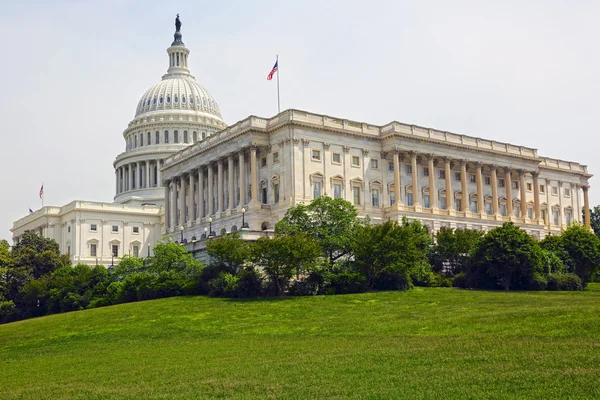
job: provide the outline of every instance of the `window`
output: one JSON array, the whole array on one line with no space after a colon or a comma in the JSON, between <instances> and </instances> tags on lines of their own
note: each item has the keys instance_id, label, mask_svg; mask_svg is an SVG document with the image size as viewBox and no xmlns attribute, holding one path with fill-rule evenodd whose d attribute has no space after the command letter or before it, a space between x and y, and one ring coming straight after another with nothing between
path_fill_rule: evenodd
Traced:
<instances>
[{"instance_id":1,"label":"window","mask_svg":"<svg viewBox=\"0 0 600 400\"><path fill-rule=\"evenodd\" d=\"M470 211L473 213L477 213L478 209L478 207L477 200L471 200L470 203Z\"/></svg>"},{"instance_id":2,"label":"window","mask_svg":"<svg viewBox=\"0 0 600 400\"><path fill-rule=\"evenodd\" d=\"M169 133L170 132L166 131L164 133L164 143L168 144L169 142Z\"/></svg>"},{"instance_id":3,"label":"window","mask_svg":"<svg viewBox=\"0 0 600 400\"><path fill-rule=\"evenodd\" d=\"M139 227L133 227L132 230L134 234L138 234L139 232Z\"/></svg>"},{"instance_id":4,"label":"window","mask_svg":"<svg viewBox=\"0 0 600 400\"><path fill-rule=\"evenodd\" d=\"M541 185L539 186L540 192L541 193L545 193L545 185Z\"/></svg>"},{"instance_id":5,"label":"window","mask_svg":"<svg viewBox=\"0 0 600 400\"><path fill-rule=\"evenodd\" d=\"M571 212L570 210L565 210L565 216L566 224L569 225L570 225L572 221L572 217Z\"/></svg>"},{"instance_id":6,"label":"window","mask_svg":"<svg viewBox=\"0 0 600 400\"><path fill-rule=\"evenodd\" d=\"M528 207L527 210L527 216L529 219L533 219L533 208Z\"/></svg>"},{"instance_id":7,"label":"window","mask_svg":"<svg viewBox=\"0 0 600 400\"><path fill-rule=\"evenodd\" d=\"M155 137L155 144L159 144L160 142L160 133L157 131L156 130Z\"/></svg>"},{"instance_id":8,"label":"window","mask_svg":"<svg viewBox=\"0 0 600 400\"><path fill-rule=\"evenodd\" d=\"M392 189L392 191L390 191L390 205L394 205L395 203L395 193Z\"/></svg>"},{"instance_id":9,"label":"window","mask_svg":"<svg viewBox=\"0 0 600 400\"><path fill-rule=\"evenodd\" d=\"M360 191L360 187L353 187L353 200L355 205L360 205L361 203Z\"/></svg>"},{"instance_id":10,"label":"window","mask_svg":"<svg viewBox=\"0 0 600 400\"><path fill-rule=\"evenodd\" d=\"M97 230L97 225L95 224L91 224L90 226L90 230L96 232Z\"/></svg>"},{"instance_id":11,"label":"window","mask_svg":"<svg viewBox=\"0 0 600 400\"><path fill-rule=\"evenodd\" d=\"M95 244L90 244L90 256L92 257L96 257L97 255L97 245Z\"/></svg>"},{"instance_id":12,"label":"window","mask_svg":"<svg viewBox=\"0 0 600 400\"><path fill-rule=\"evenodd\" d=\"M279 184L277 183L278 184L274 184L274 202L275 204L279 203Z\"/></svg>"},{"instance_id":13,"label":"window","mask_svg":"<svg viewBox=\"0 0 600 400\"><path fill-rule=\"evenodd\" d=\"M196 131L194 131L192 137L193 135L192 140L193 138L193 143L196 143L198 140L198 136Z\"/></svg>"},{"instance_id":14,"label":"window","mask_svg":"<svg viewBox=\"0 0 600 400\"><path fill-rule=\"evenodd\" d=\"M457 211L462 209L461 207L462 203L461 205L461 200L459 199L455 199L455 208Z\"/></svg>"},{"instance_id":15,"label":"window","mask_svg":"<svg viewBox=\"0 0 600 400\"><path fill-rule=\"evenodd\" d=\"M177 130L175 130L174 133L174 143L179 143L179 134Z\"/></svg>"},{"instance_id":16,"label":"window","mask_svg":"<svg viewBox=\"0 0 600 400\"><path fill-rule=\"evenodd\" d=\"M441 169L440 168L438 176L440 180L441 179L445 179L446 175L445 174L445 170Z\"/></svg>"},{"instance_id":17,"label":"window","mask_svg":"<svg viewBox=\"0 0 600 400\"><path fill-rule=\"evenodd\" d=\"M423 196L423 200L424 206L425 208L429 208L431 206L430 203L430 196L427 194Z\"/></svg>"},{"instance_id":18,"label":"window","mask_svg":"<svg viewBox=\"0 0 600 400\"><path fill-rule=\"evenodd\" d=\"M171 100L170 96L167 96L167 102L168 104L172 101Z\"/></svg>"},{"instance_id":19,"label":"window","mask_svg":"<svg viewBox=\"0 0 600 400\"><path fill-rule=\"evenodd\" d=\"M375 207L379 207L379 189L372 189L372 205Z\"/></svg>"},{"instance_id":20,"label":"window","mask_svg":"<svg viewBox=\"0 0 600 400\"><path fill-rule=\"evenodd\" d=\"M311 156L312 160L319 161L321 160L321 154L319 150L312 150L312 154Z\"/></svg>"},{"instance_id":21,"label":"window","mask_svg":"<svg viewBox=\"0 0 600 400\"><path fill-rule=\"evenodd\" d=\"M499 187L505 187L505 180L503 179L498 179L498 183Z\"/></svg>"},{"instance_id":22,"label":"window","mask_svg":"<svg viewBox=\"0 0 600 400\"><path fill-rule=\"evenodd\" d=\"M113 233L117 233L119 231L118 227L119 228L118 226L114 225L112 227L112 231Z\"/></svg>"},{"instance_id":23,"label":"window","mask_svg":"<svg viewBox=\"0 0 600 400\"><path fill-rule=\"evenodd\" d=\"M412 193L407 193L407 204L408 206L412 206L413 204L413 198Z\"/></svg>"},{"instance_id":24,"label":"window","mask_svg":"<svg viewBox=\"0 0 600 400\"><path fill-rule=\"evenodd\" d=\"M507 210L506 212L507 208L506 210L506 204L502 203L504 204L500 204L499 210L501 215L504 216L506 216Z\"/></svg>"},{"instance_id":25,"label":"window","mask_svg":"<svg viewBox=\"0 0 600 400\"><path fill-rule=\"evenodd\" d=\"M71 252L71 247L69 244L67 248L67 253L70 258Z\"/></svg>"},{"instance_id":26,"label":"window","mask_svg":"<svg viewBox=\"0 0 600 400\"><path fill-rule=\"evenodd\" d=\"M566 197L570 197L570 190L569 188L565 188L564 191L564 196Z\"/></svg>"},{"instance_id":27,"label":"window","mask_svg":"<svg viewBox=\"0 0 600 400\"><path fill-rule=\"evenodd\" d=\"M321 196L321 182L313 182L313 198L316 199Z\"/></svg>"},{"instance_id":28,"label":"window","mask_svg":"<svg viewBox=\"0 0 600 400\"><path fill-rule=\"evenodd\" d=\"M513 207L513 213L515 217L520 217L520 205L518 204L514 204Z\"/></svg>"},{"instance_id":29,"label":"window","mask_svg":"<svg viewBox=\"0 0 600 400\"><path fill-rule=\"evenodd\" d=\"M137 136L138 135L134 136L134 148L137 148Z\"/></svg>"},{"instance_id":30,"label":"window","mask_svg":"<svg viewBox=\"0 0 600 400\"><path fill-rule=\"evenodd\" d=\"M202 136L201 134L202 140L206 139L206 132L202 132Z\"/></svg>"},{"instance_id":31,"label":"window","mask_svg":"<svg viewBox=\"0 0 600 400\"><path fill-rule=\"evenodd\" d=\"M262 167L266 167L267 165L267 158L265 157L261 157L260 162L260 166Z\"/></svg>"},{"instance_id":32,"label":"window","mask_svg":"<svg viewBox=\"0 0 600 400\"><path fill-rule=\"evenodd\" d=\"M447 209L447 204L446 197L440 197L439 200L439 207L444 210Z\"/></svg>"},{"instance_id":33,"label":"window","mask_svg":"<svg viewBox=\"0 0 600 400\"><path fill-rule=\"evenodd\" d=\"M526 190L528 191L532 191L532 183L526 183Z\"/></svg>"},{"instance_id":34,"label":"window","mask_svg":"<svg viewBox=\"0 0 600 400\"><path fill-rule=\"evenodd\" d=\"M360 158L357 156L352 156L352 166L360 166Z\"/></svg>"},{"instance_id":35,"label":"window","mask_svg":"<svg viewBox=\"0 0 600 400\"><path fill-rule=\"evenodd\" d=\"M492 204L486 202L485 205L485 210L486 214L491 215L492 215L493 211L492 208Z\"/></svg>"},{"instance_id":36,"label":"window","mask_svg":"<svg viewBox=\"0 0 600 400\"><path fill-rule=\"evenodd\" d=\"M371 168L374 169L378 169L378 159L371 159Z\"/></svg>"},{"instance_id":37,"label":"window","mask_svg":"<svg viewBox=\"0 0 600 400\"><path fill-rule=\"evenodd\" d=\"M72 232L71 231L71 227L69 225L68 229L68 233Z\"/></svg>"},{"instance_id":38,"label":"window","mask_svg":"<svg viewBox=\"0 0 600 400\"><path fill-rule=\"evenodd\" d=\"M389 162L388 165L388 170L391 172L395 171L394 170L394 166L393 162Z\"/></svg>"},{"instance_id":39,"label":"window","mask_svg":"<svg viewBox=\"0 0 600 400\"><path fill-rule=\"evenodd\" d=\"M184 96L182 96L182 103L186 103L186 97Z\"/></svg>"},{"instance_id":40,"label":"window","mask_svg":"<svg viewBox=\"0 0 600 400\"><path fill-rule=\"evenodd\" d=\"M174 97L174 103L178 103L178 97L176 94Z\"/></svg>"},{"instance_id":41,"label":"window","mask_svg":"<svg viewBox=\"0 0 600 400\"><path fill-rule=\"evenodd\" d=\"M555 186L553 186L551 190L552 195L558 195L558 188Z\"/></svg>"},{"instance_id":42,"label":"window","mask_svg":"<svg viewBox=\"0 0 600 400\"><path fill-rule=\"evenodd\" d=\"M144 143L144 138L143 134L140 134L140 147L143 147Z\"/></svg>"},{"instance_id":43,"label":"window","mask_svg":"<svg viewBox=\"0 0 600 400\"><path fill-rule=\"evenodd\" d=\"M340 164L341 162L341 157L339 153L332 153L332 163Z\"/></svg>"},{"instance_id":44,"label":"window","mask_svg":"<svg viewBox=\"0 0 600 400\"><path fill-rule=\"evenodd\" d=\"M485 176L484 179L484 184L487 185L491 185L491 177L487 176Z\"/></svg>"},{"instance_id":45,"label":"window","mask_svg":"<svg viewBox=\"0 0 600 400\"><path fill-rule=\"evenodd\" d=\"M148 132L147 135L147 145L151 145L151 132Z\"/></svg>"},{"instance_id":46,"label":"window","mask_svg":"<svg viewBox=\"0 0 600 400\"><path fill-rule=\"evenodd\" d=\"M278 163L279 161L279 154L278 152L274 152L273 155L273 163Z\"/></svg>"},{"instance_id":47,"label":"window","mask_svg":"<svg viewBox=\"0 0 600 400\"><path fill-rule=\"evenodd\" d=\"M262 204L267 204L268 200L267 188L266 187L262 187L264 188L261 188L261 200Z\"/></svg>"},{"instance_id":48,"label":"window","mask_svg":"<svg viewBox=\"0 0 600 400\"><path fill-rule=\"evenodd\" d=\"M459 172L455 172L455 181L461 181L461 173Z\"/></svg>"},{"instance_id":49,"label":"window","mask_svg":"<svg viewBox=\"0 0 600 400\"><path fill-rule=\"evenodd\" d=\"M334 199L341 198L342 196L342 186L340 183L336 183L333 185L334 193Z\"/></svg>"},{"instance_id":50,"label":"window","mask_svg":"<svg viewBox=\"0 0 600 400\"><path fill-rule=\"evenodd\" d=\"M184 133L183 141L184 143L188 143L188 133L189 132L185 131L184 131L183 135Z\"/></svg>"},{"instance_id":51,"label":"window","mask_svg":"<svg viewBox=\"0 0 600 400\"><path fill-rule=\"evenodd\" d=\"M429 168L427 167L423 167L423 176L429 176Z\"/></svg>"},{"instance_id":52,"label":"window","mask_svg":"<svg viewBox=\"0 0 600 400\"><path fill-rule=\"evenodd\" d=\"M161 105L163 102L163 97L160 97L159 102Z\"/></svg>"},{"instance_id":53,"label":"window","mask_svg":"<svg viewBox=\"0 0 600 400\"><path fill-rule=\"evenodd\" d=\"M405 165L405 168L406 174L412 174L412 166L410 165Z\"/></svg>"},{"instance_id":54,"label":"window","mask_svg":"<svg viewBox=\"0 0 600 400\"><path fill-rule=\"evenodd\" d=\"M559 211L557 210L553 210L553 224L557 226L559 225Z\"/></svg>"},{"instance_id":55,"label":"window","mask_svg":"<svg viewBox=\"0 0 600 400\"><path fill-rule=\"evenodd\" d=\"M139 256L139 246L135 245L134 247L133 245L133 256L136 258L140 257Z\"/></svg>"},{"instance_id":56,"label":"window","mask_svg":"<svg viewBox=\"0 0 600 400\"><path fill-rule=\"evenodd\" d=\"M541 210L541 215L545 225L546 223L547 225L547 210Z\"/></svg>"},{"instance_id":57,"label":"window","mask_svg":"<svg viewBox=\"0 0 600 400\"><path fill-rule=\"evenodd\" d=\"M112 245L112 253L113 257L118 257L119 251L119 246L117 245Z\"/></svg>"},{"instance_id":58,"label":"window","mask_svg":"<svg viewBox=\"0 0 600 400\"><path fill-rule=\"evenodd\" d=\"M470 181L471 183L475 183L476 181L476 175L474 174L470 174Z\"/></svg>"}]
</instances>

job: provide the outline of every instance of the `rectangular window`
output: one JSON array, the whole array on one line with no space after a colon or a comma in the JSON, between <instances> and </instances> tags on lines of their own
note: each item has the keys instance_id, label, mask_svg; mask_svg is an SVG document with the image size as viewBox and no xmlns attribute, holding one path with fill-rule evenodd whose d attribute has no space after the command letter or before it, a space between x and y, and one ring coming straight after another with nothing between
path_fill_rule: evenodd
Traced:
<instances>
[{"instance_id":1,"label":"rectangular window","mask_svg":"<svg viewBox=\"0 0 600 400\"><path fill-rule=\"evenodd\" d=\"M527 214L529 219L533 219L533 208L527 208Z\"/></svg>"},{"instance_id":2,"label":"rectangular window","mask_svg":"<svg viewBox=\"0 0 600 400\"><path fill-rule=\"evenodd\" d=\"M470 211L473 213L477 213L478 209L477 201L476 200L472 200L470 203Z\"/></svg>"},{"instance_id":3,"label":"rectangular window","mask_svg":"<svg viewBox=\"0 0 600 400\"><path fill-rule=\"evenodd\" d=\"M407 204L408 206L412 206L413 204L413 198L412 193L407 193Z\"/></svg>"},{"instance_id":4,"label":"rectangular window","mask_svg":"<svg viewBox=\"0 0 600 400\"><path fill-rule=\"evenodd\" d=\"M360 157L356 156L352 156L352 166L360 166Z\"/></svg>"},{"instance_id":5,"label":"rectangular window","mask_svg":"<svg viewBox=\"0 0 600 400\"><path fill-rule=\"evenodd\" d=\"M471 183L475 183L476 181L476 175L474 174L470 174L470 181Z\"/></svg>"},{"instance_id":6,"label":"rectangular window","mask_svg":"<svg viewBox=\"0 0 600 400\"><path fill-rule=\"evenodd\" d=\"M566 224L569 225L570 225L572 221L572 217L570 212L568 211L566 211L565 214Z\"/></svg>"},{"instance_id":7,"label":"rectangular window","mask_svg":"<svg viewBox=\"0 0 600 400\"><path fill-rule=\"evenodd\" d=\"M155 134L155 144L159 144L160 142L160 135L158 131Z\"/></svg>"},{"instance_id":8,"label":"rectangular window","mask_svg":"<svg viewBox=\"0 0 600 400\"><path fill-rule=\"evenodd\" d=\"M278 183L274 185L274 203L279 203L279 185Z\"/></svg>"},{"instance_id":9,"label":"rectangular window","mask_svg":"<svg viewBox=\"0 0 600 400\"><path fill-rule=\"evenodd\" d=\"M267 165L267 158L265 157L261 157L260 162L261 167L266 167Z\"/></svg>"},{"instance_id":10,"label":"rectangular window","mask_svg":"<svg viewBox=\"0 0 600 400\"><path fill-rule=\"evenodd\" d=\"M360 191L360 187L353 187L353 200L355 205L359 205L361 204Z\"/></svg>"},{"instance_id":11,"label":"rectangular window","mask_svg":"<svg viewBox=\"0 0 600 400\"><path fill-rule=\"evenodd\" d=\"M412 174L412 167L411 165L407 165L405 166L406 174Z\"/></svg>"},{"instance_id":12,"label":"rectangular window","mask_svg":"<svg viewBox=\"0 0 600 400\"><path fill-rule=\"evenodd\" d=\"M505 187L505 180L503 179L498 179L498 183L499 187Z\"/></svg>"},{"instance_id":13,"label":"rectangular window","mask_svg":"<svg viewBox=\"0 0 600 400\"><path fill-rule=\"evenodd\" d=\"M487 185L491 185L491 177L487 176L485 176L484 179L484 184Z\"/></svg>"},{"instance_id":14,"label":"rectangular window","mask_svg":"<svg viewBox=\"0 0 600 400\"><path fill-rule=\"evenodd\" d=\"M112 227L112 231L113 233L117 233L119 231L118 227L119 228L118 226L114 225Z\"/></svg>"},{"instance_id":15,"label":"rectangular window","mask_svg":"<svg viewBox=\"0 0 600 400\"><path fill-rule=\"evenodd\" d=\"M492 215L493 210L492 209L492 204L490 203L485 203L485 208L486 214L491 215Z\"/></svg>"},{"instance_id":16,"label":"rectangular window","mask_svg":"<svg viewBox=\"0 0 600 400\"><path fill-rule=\"evenodd\" d=\"M518 181L512 181L512 189L519 189L519 186Z\"/></svg>"},{"instance_id":17,"label":"rectangular window","mask_svg":"<svg viewBox=\"0 0 600 400\"><path fill-rule=\"evenodd\" d=\"M526 183L526 190L528 191L532 191L532 183Z\"/></svg>"},{"instance_id":18,"label":"rectangular window","mask_svg":"<svg viewBox=\"0 0 600 400\"><path fill-rule=\"evenodd\" d=\"M264 186L261 190L261 202L262 204L266 204L268 203L268 199L267 188L265 187Z\"/></svg>"},{"instance_id":19,"label":"rectangular window","mask_svg":"<svg viewBox=\"0 0 600 400\"><path fill-rule=\"evenodd\" d=\"M118 257L119 251L119 246L117 245L112 245L112 253L113 257Z\"/></svg>"},{"instance_id":20,"label":"rectangular window","mask_svg":"<svg viewBox=\"0 0 600 400\"><path fill-rule=\"evenodd\" d=\"M372 189L372 205L375 207L379 207L379 190L377 189Z\"/></svg>"},{"instance_id":21,"label":"rectangular window","mask_svg":"<svg viewBox=\"0 0 600 400\"><path fill-rule=\"evenodd\" d=\"M90 230L96 232L97 230L97 225L95 224L91 224L90 226Z\"/></svg>"},{"instance_id":22,"label":"rectangular window","mask_svg":"<svg viewBox=\"0 0 600 400\"><path fill-rule=\"evenodd\" d=\"M391 172L395 171L394 170L394 166L393 162L388 162L388 170Z\"/></svg>"},{"instance_id":23,"label":"rectangular window","mask_svg":"<svg viewBox=\"0 0 600 400\"><path fill-rule=\"evenodd\" d=\"M440 209L446 210L447 208L447 204L446 197L440 197L439 200L439 205Z\"/></svg>"},{"instance_id":24,"label":"rectangular window","mask_svg":"<svg viewBox=\"0 0 600 400\"><path fill-rule=\"evenodd\" d=\"M340 183L336 183L333 185L334 193L334 199L341 198L342 196L342 186Z\"/></svg>"},{"instance_id":25,"label":"rectangular window","mask_svg":"<svg viewBox=\"0 0 600 400\"><path fill-rule=\"evenodd\" d=\"M319 161L321 160L321 154L319 150L312 150L312 160Z\"/></svg>"},{"instance_id":26,"label":"rectangular window","mask_svg":"<svg viewBox=\"0 0 600 400\"><path fill-rule=\"evenodd\" d=\"M428 195L424 195L423 198L424 207L427 208L429 208L431 206L430 201L430 196Z\"/></svg>"},{"instance_id":27,"label":"rectangular window","mask_svg":"<svg viewBox=\"0 0 600 400\"><path fill-rule=\"evenodd\" d=\"M90 256L92 257L96 257L97 255L97 245L95 244L90 244Z\"/></svg>"},{"instance_id":28,"label":"rectangular window","mask_svg":"<svg viewBox=\"0 0 600 400\"><path fill-rule=\"evenodd\" d=\"M137 258L139 257L139 246L135 245L137 246L133 246L133 256Z\"/></svg>"},{"instance_id":29,"label":"rectangular window","mask_svg":"<svg viewBox=\"0 0 600 400\"><path fill-rule=\"evenodd\" d=\"M339 164L341 163L341 155L338 153L332 153L332 163Z\"/></svg>"},{"instance_id":30,"label":"rectangular window","mask_svg":"<svg viewBox=\"0 0 600 400\"><path fill-rule=\"evenodd\" d=\"M439 179L444 179L446 178L445 171L446 170L440 169L439 172Z\"/></svg>"},{"instance_id":31,"label":"rectangular window","mask_svg":"<svg viewBox=\"0 0 600 400\"><path fill-rule=\"evenodd\" d=\"M557 210L553 210L553 224L556 226L560 225L559 224L559 211Z\"/></svg>"},{"instance_id":32,"label":"rectangular window","mask_svg":"<svg viewBox=\"0 0 600 400\"><path fill-rule=\"evenodd\" d=\"M279 154L278 152L274 152L273 155L273 163L278 163L279 161Z\"/></svg>"},{"instance_id":33,"label":"rectangular window","mask_svg":"<svg viewBox=\"0 0 600 400\"><path fill-rule=\"evenodd\" d=\"M134 234L138 234L139 232L139 227L133 227L132 230L133 228L133 232Z\"/></svg>"},{"instance_id":34,"label":"rectangular window","mask_svg":"<svg viewBox=\"0 0 600 400\"><path fill-rule=\"evenodd\" d=\"M461 181L461 173L459 172L455 172L455 181Z\"/></svg>"},{"instance_id":35,"label":"rectangular window","mask_svg":"<svg viewBox=\"0 0 600 400\"><path fill-rule=\"evenodd\" d=\"M429 168L427 167L423 167L423 176L429 176Z\"/></svg>"},{"instance_id":36,"label":"rectangular window","mask_svg":"<svg viewBox=\"0 0 600 400\"><path fill-rule=\"evenodd\" d=\"M144 137L142 133L140 136L140 147L143 147L144 143Z\"/></svg>"},{"instance_id":37,"label":"rectangular window","mask_svg":"<svg viewBox=\"0 0 600 400\"><path fill-rule=\"evenodd\" d=\"M169 142L169 133L167 132L165 132L164 139L165 139L164 142L166 144L170 143Z\"/></svg>"},{"instance_id":38,"label":"rectangular window","mask_svg":"<svg viewBox=\"0 0 600 400\"><path fill-rule=\"evenodd\" d=\"M313 182L313 198L316 199L321 196L321 182Z\"/></svg>"},{"instance_id":39,"label":"rectangular window","mask_svg":"<svg viewBox=\"0 0 600 400\"><path fill-rule=\"evenodd\" d=\"M569 188L565 188L564 191L564 196L566 197L570 197L570 190Z\"/></svg>"},{"instance_id":40,"label":"rectangular window","mask_svg":"<svg viewBox=\"0 0 600 400\"><path fill-rule=\"evenodd\" d=\"M545 193L545 185L541 185L539 186L540 192L541 193Z\"/></svg>"},{"instance_id":41,"label":"rectangular window","mask_svg":"<svg viewBox=\"0 0 600 400\"><path fill-rule=\"evenodd\" d=\"M501 215L504 216L506 216L506 204L500 204L499 210Z\"/></svg>"},{"instance_id":42,"label":"rectangular window","mask_svg":"<svg viewBox=\"0 0 600 400\"><path fill-rule=\"evenodd\" d=\"M461 200L459 199L455 199L455 208L457 211L461 210Z\"/></svg>"},{"instance_id":43,"label":"rectangular window","mask_svg":"<svg viewBox=\"0 0 600 400\"><path fill-rule=\"evenodd\" d=\"M371 159L371 168L374 169L378 169L378 159Z\"/></svg>"},{"instance_id":44,"label":"rectangular window","mask_svg":"<svg viewBox=\"0 0 600 400\"><path fill-rule=\"evenodd\" d=\"M541 215L545 225L546 223L547 225L547 211L545 210L541 210Z\"/></svg>"},{"instance_id":45,"label":"rectangular window","mask_svg":"<svg viewBox=\"0 0 600 400\"><path fill-rule=\"evenodd\" d=\"M395 203L395 193L392 189L390 192L390 205L394 205Z\"/></svg>"},{"instance_id":46,"label":"rectangular window","mask_svg":"<svg viewBox=\"0 0 600 400\"><path fill-rule=\"evenodd\" d=\"M555 186L553 186L551 190L552 195L558 195L558 188Z\"/></svg>"}]
</instances>

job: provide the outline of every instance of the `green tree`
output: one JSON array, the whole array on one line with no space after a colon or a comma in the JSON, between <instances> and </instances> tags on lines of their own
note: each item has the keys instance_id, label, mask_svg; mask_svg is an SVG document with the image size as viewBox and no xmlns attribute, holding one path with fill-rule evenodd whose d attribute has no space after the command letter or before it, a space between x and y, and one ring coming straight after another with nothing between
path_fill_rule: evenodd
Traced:
<instances>
[{"instance_id":1,"label":"green tree","mask_svg":"<svg viewBox=\"0 0 600 400\"><path fill-rule=\"evenodd\" d=\"M262 237L251 245L251 258L254 263L263 268L264 272L272 282L278 296L282 295L294 274L299 274L304 272L317 261L318 257L322 254L320 246L311 238L306 235L298 233L293 235L276 235L274 238Z\"/></svg>"},{"instance_id":2,"label":"green tree","mask_svg":"<svg viewBox=\"0 0 600 400\"><path fill-rule=\"evenodd\" d=\"M126 276L135 273L146 272L147 266L142 258L132 257L134 256L124 255L120 260L118 264L114 269L113 276L118 280L122 279Z\"/></svg>"},{"instance_id":3,"label":"green tree","mask_svg":"<svg viewBox=\"0 0 600 400\"><path fill-rule=\"evenodd\" d=\"M525 285L525 281L537 273L541 273L543 269L542 251L537 241L525 231L509 222L491 230L480 241L472 259L472 273L486 276L506 290L519 285ZM478 282L478 287L484 285L484 279Z\"/></svg>"},{"instance_id":4,"label":"green tree","mask_svg":"<svg viewBox=\"0 0 600 400\"><path fill-rule=\"evenodd\" d=\"M463 272L467 269L467 264L472 254L483 236L483 232L476 230L462 229L442 228L436 235L436 242L430 253L430 261L436 272L442 272L449 277Z\"/></svg>"},{"instance_id":5,"label":"green tree","mask_svg":"<svg viewBox=\"0 0 600 400\"><path fill-rule=\"evenodd\" d=\"M220 271L224 271L232 274L236 274L248 260L250 255L248 242L247 242L240 238L238 233L231 233L233 234L224 235L207 241L207 252L210 258L211 267L215 267Z\"/></svg>"},{"instance_id":6,"label":"green tree","mask_svg":"<svg viewBox=\"0 0 600 400\"><path fill-rule=\"evenodd\" d=\"M159 243L154 248L154 256L148 260L148 271L154 273L159 273L163 271L172 271L183 274L188 277L197 276L201 273L203 266L198 260L194 259L192 255L186 251L183 245L173 242L167 240Z\"/></svg>"},{"instance_id":7,"label":"green tree","mask_svg":"<svg viewBox=\"0 0 600 400\"><path fill-rule=\"evenodd\" d=\"M598 205L590 209L590 225L595 234L600 237L600 205ZM585 221L585 216L584 209L582 206L582 221L586 222Z\"/></svg>"},{"instance_id":8,"label":"green tree","mask_svg":"<svg viewBox=\"0 0 600 400\"><path fill-rule=\"evenodd\" d=\"M581 280L584 287L599 271L600 265L600 239L582 224L572 224L562 233L562 245L564 249L568 254L574 268L574 273L578 275Z\"/></svg>"},{"instance_id":9,"label":"green tree","mask_svg":"<svg viewBox=\"0 0 600 400\"><path fill-rule=\"evenodd\" d=\"M547 257L545 269L550 273L555 273L574 272L575 268L573 261L564 247L562 234L560 235L554 235L550 234L540 241L540 245L545 252L550 252L561 261L561 263L557 263L554 257Z\"/></svg>"},{"instance_id":10,"label":"green tree","mask_svg":"<svg viewBox=\"0 0 600 400\"><path fill-rule=\"evenodd\" d=\"M68 255L61 255L59 249L58 243L54 239L45 238L31 231L26 231L16 245L12 249L12 256L15 268L23 268L32 278L36 279L62 266L71 265L71 263Z\"/></svg>"},{"instance_id":11,"label":"green tree","mask_svg":"<svg viewBox=\"0 0 600 400\"><path fill-rule=\"evenodd\" d=\"M340 198L334 199L327 196L321 196L307 205L300 204L290 208L281 221L276 224L275 229L276 233L292 235L299 234L307 234L320 245L324 254L332 264L341 257L348 256L352 248L352 242L355 229L360 224L357 219L358 213L355 207L350 203Z\"/></svg>"}]
</instances>

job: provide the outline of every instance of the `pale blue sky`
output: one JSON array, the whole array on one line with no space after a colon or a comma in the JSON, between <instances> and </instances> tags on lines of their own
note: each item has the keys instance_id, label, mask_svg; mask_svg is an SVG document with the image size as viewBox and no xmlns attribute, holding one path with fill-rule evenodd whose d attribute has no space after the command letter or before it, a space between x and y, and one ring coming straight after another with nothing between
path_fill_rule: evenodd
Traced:
<instances>
[{"instance_id":1,"label":"pale blue sky","mask_svg":"<svg viewBox=\"0 0 600 400\"><path fill-rule=\"evenodd\" d=\"M167 66L166 49L172 41L174 14L181 13L183 40L191 50L190 67L200 82L218 99L225 121L231 124L250 115L271 116L276 113L276 83L264 80L279 52L280 60L282 108L297 108L380 125L394 120L538 148L539 154L588 164L591 173L600 173L597 135L600 58L598 51L600 1L527 1L312 1L134 1L0 1L0 43L2 51L0 74L4 81L0 104L2 120L0 155L0 238L9 239L11 222L40 207L38 188L44 181L46 205L62 205L72 200L112 201L114 193L113 159L125 148L122 133L133 116L138 100L148 87L159 81ZM591 187L592 204L600 203L600 187Z\"/></svg>"}]
</instances>

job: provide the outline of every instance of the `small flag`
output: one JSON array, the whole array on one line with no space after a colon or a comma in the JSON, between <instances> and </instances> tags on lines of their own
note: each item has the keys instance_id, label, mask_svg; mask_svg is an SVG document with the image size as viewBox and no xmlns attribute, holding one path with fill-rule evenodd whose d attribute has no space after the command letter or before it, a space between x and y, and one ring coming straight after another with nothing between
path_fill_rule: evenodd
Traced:
<instances>
[{"instance_id":1,"label":"small flag","mask_svg":"<svg viewBox=\"0 0 600 400\"><path fill-rule=\"evenodd\" d=\"M278 60L277 60L273 68L269 74L268 73L267 80L272 80L273 76L278 70Z\"/></svg>"},{"instance_id":2,"label":"small flag","mask_svg":"<svg viewBox=\"0 0 600 400\"><path fill-rule=\"evenodd\" d=\"M39 194L40 199L43 199L43 182L42 185L40 189Z\"/></svg>"},{"instance_id":3,"label":"small flag","mask_svg":"<svg viewBox=\"0 0 600 400\"><path fill-rule=\"evenodd\" d=\"M34 212L33 211L30 207L29 209L29 212L30 214Z\"/></svg>"}]
</instances>

